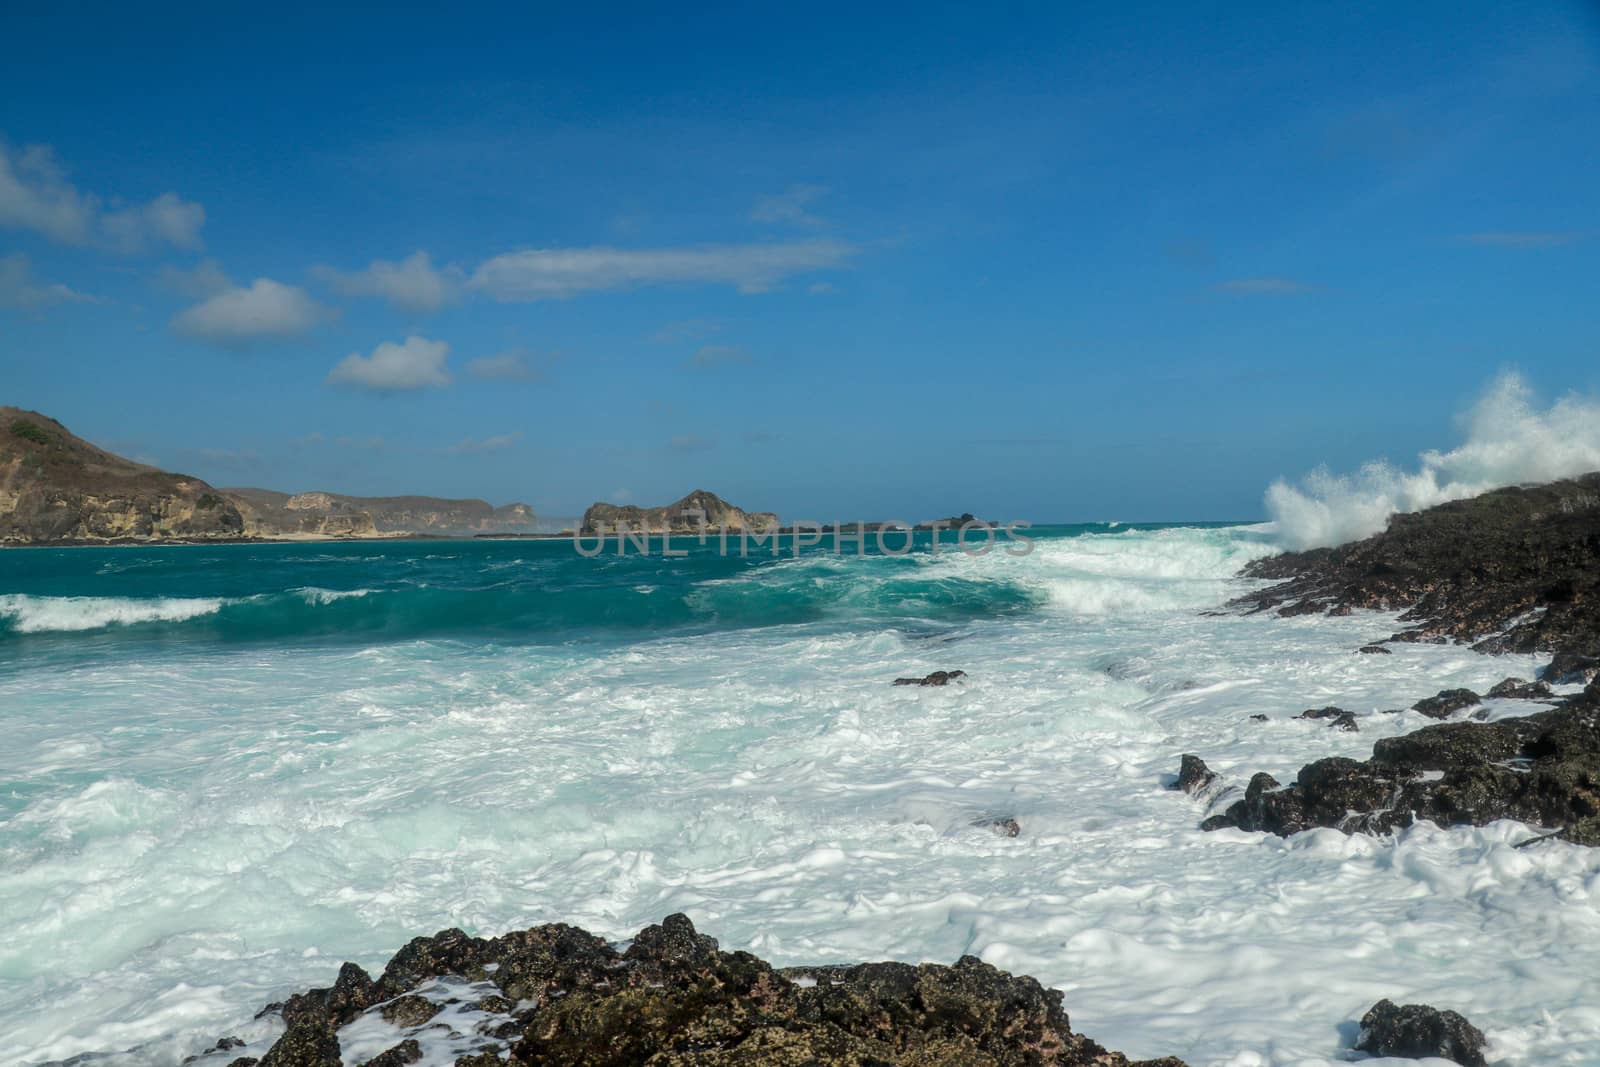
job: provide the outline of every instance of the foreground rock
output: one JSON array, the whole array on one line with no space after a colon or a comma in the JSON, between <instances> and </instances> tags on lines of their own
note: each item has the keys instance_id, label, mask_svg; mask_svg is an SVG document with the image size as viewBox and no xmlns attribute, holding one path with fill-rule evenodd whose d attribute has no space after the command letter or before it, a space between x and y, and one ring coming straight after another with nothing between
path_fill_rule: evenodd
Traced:
<instances>
[{"instance_id":1,"label":"foreground rock","mask_svg":"<svg viewBox=\"0 0 1600 1067\"><path fill-rule=\"evenodd\" d=\"M1493 652L1559 651L1591 657L1600 656L1600 472L1536 487L1503 489L1407 515L1394 515L1384 533L1351 544L1259 560L1245 569L1247 576L1286 581L1236 600L1233 606L1288 615L1314 613L1346 614L1362 608L1404 612L1402 620L1413 625L1390 640L1473 642L1478 650Z\"/></svg>"},{"instance_id":2,"label":"foreground rock","mask_svg":"<svg viewBox=\"0 0 1600 1067\"><path fill-rule=\"evenodd\" d=\"M1462 722L1430 726L1403 736L1379 740L1370 759L1327 758L1306 765L1288 787L1263 772L1250 779L1243 798L1201 824L1207 831L1228 827L1286 835L1314 827L1331 827L1350 832L1386 833L1424 818L1440 825L1483 825L1499 819L1512 819L1557 830L1565 840L1588 845L1600 844L1600 683L1592 683L1586 691L1556 708L1527 716L1490 722Z\"/></svg>"},{"instance_id":3,"label":"foreground rock","mask_svg":"<svg viewBox=\"0 0 1600 1067\"><path fill-rule=\"evenodd\" d=\"M1485 1039L1483 1033L1454 1011L1441 1011L1426 1005L1396 1005L1386 999L1379 1002L1364 1015L1355 1049L1376 1055L1417 1058L1436 1057L1451 1060L1465 1067L1488 1067L1484 1053Z\"/></svg>"},{"instance_id":4,"label":"foreground rock","mask_svg":"<svg viewBox=\"0 0 1600 1067\"><path fill-rule=\"evenodd\" d=\"M1033 978L1012 976L969 956L950 966L885 963L777 970L749 953L723 951L681 914L641 931L624 953L578 928L556 923L485 940L451 930L406 944L376 981L353 964L345 964L334 987L301 994L276 1007L289 1028L259 1061L259 1067L334 1067L341 1062L340 1028L358 1019L368 1035L375 1014L392 1026L394 1044L362 1060L383 1065L413 1062L422 1031L430 1043L451 1042L457 1067L560 1065L578 1067L785 1065L916 1065L920 1067L1132 1067L1126 1057L1071 1031L1060 992L1043 988ZM455 982L477 999L441 998L436 978ZM444 1019L441 1003L450 1006L453 1020L481 1019L474 1032L462 1033ZM1184 1067L1171 1058L1144 1062L1144 1067Z\"/></svg>"},{"instance_id":5,"label":"foreground rock","mask_svg":"<svg viewBox=\"0 0 1600 1067\"><path fill-rule=\"evenodd\" d=\"M905 677L894 679L894 686L945 686L966 677L966 673L962 670L945 671L939 670L922 677Z\"/></svg>"}]
</instances>

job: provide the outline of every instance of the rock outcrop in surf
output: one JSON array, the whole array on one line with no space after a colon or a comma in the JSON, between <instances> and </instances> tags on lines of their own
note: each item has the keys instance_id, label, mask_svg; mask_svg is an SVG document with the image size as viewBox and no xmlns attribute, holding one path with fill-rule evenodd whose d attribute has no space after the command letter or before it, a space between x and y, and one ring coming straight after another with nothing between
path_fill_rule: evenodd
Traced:
<instances>
[{"instance_id":1,"label":"rock outcrop in surf","mask_svg":"<svg viewBox=\"0 0 1600 1067\"><path fill-rule=\"evenodd\" d=\"M235 1057L231 1067L336 1067L357 1026L374 1052L356 1061L375 1067L419 1060L422 1042L454 1052L454 1067L628 1067L646 1062L664 1067L729 1067L760 1064L969 1067L1184 1067L1173 1057L1137 1064L1071 1030L1060 992L966 956L952 966L887 963L776 969L750 953L724 951L680 913L644 929L622 950L579 928L555 923L484 940L453 929L407 943L376 980L354 964L345 963L332 987L304 992L268 1009L281 1015L287 1029L261 1057Z\"/></svg>"},{"instance_id":2,"label":"rock outcrop in surf","mask_svg":"<svg viewBox=\"0 0 1600 1067\"><path fill-rule=\"evenodd\" d=\"M1459 641L1489 653L1550 651L1600 657L1600 472L1539 486L1506 488L1410 514L1395 514L1383 533L1342 546L1281 555L1256 561L1245 568L1245 576L1284 581L1236 599L1232 606L1250 611L1274 610L1283 615L1317 613L1348 614L1360 608L1404 612L1400 619L1411 625L1389 641Z\"/></svg>"},{"instance_id":3,"label":"rock outcrop in surf","mask_svg":"<svg viewBox=\"0 0 1600 1067\"><path fill-rule=\"evenodd\" d=\"M1370 759L1326 758L1303 766L1293 783L1284 786L1267 773L1251 777L1242 798L1200 824L1209 831L1228 827L1286 835L1315 827L1330 827L1349 832L1386 833L1424 819L1443 825L1483 825L1501 819L1516 819L1578 844L1600 845L1600 681L1557 707L1530 715L1489 722L1444 723L1376 742Z\"/></svg>"}]
</instances>

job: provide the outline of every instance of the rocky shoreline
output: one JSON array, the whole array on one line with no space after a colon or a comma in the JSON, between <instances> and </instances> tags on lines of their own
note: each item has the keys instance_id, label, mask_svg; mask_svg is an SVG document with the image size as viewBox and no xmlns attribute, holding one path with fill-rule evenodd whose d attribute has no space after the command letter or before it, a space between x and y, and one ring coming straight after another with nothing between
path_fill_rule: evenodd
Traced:
<instances>
[{"instance_id":1,"label":"rocky shoreline","mask_svg":"<svg viewBox=\"0 0 1600 1067\"><path fill-rule=\"evenodd\" d=\"M192 1062L236 1067L338 1067L345 1059L372 1067L397 1067L426 1059L462 1067L630 1067L735 1067L741 1065L840 1067L1185 1067L1175 1057L1134 1062L1071 1030L1060 992L965 956L953 965L878 963L776 969L750 953L724 951L680 913L642 930L625 946L615 946L579 928L554 923L483 940L454 929L411 941L394 956L376 980L355 964L345 963L332 986L300 993L262 1012L282 1019L283 1031L259 1057L239 1038L227 1037Z\"/></svg>"}]
</instances>

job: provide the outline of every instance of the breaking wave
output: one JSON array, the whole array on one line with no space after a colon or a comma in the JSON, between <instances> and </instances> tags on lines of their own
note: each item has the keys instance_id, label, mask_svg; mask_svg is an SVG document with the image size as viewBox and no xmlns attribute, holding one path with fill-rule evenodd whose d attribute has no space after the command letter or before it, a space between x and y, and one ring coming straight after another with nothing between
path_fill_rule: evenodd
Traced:
<instances>
[{"instance_id":1,"label":"breaking wave","mask_svg":"<svg viewBox=\"0 0 1600 1067\"><path fill-rule=\"evenodd\" d=\"M1538 406L1530 388L1518 373L1508 372L1498 378L1465 417L1466 441L1449 451L1422 452L1416 472L1401 470L1384 461L1372 461L1353 474L1334 474L1323 466L1295 484L1279 479L1266 492L1266 506L1282 546L1296 550L1337 545L1382 532L1391 515L1416 511L1510 485L1547 482L1600 470L1600 398L1568 394L1544 409Z\"/></svg>"}]
</instances>

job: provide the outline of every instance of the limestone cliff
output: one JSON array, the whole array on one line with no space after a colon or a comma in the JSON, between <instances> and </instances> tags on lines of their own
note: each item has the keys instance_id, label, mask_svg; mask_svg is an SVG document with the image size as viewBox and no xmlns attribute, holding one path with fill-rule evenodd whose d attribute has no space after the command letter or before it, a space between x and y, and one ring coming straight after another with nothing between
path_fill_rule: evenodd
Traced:
<instances>
[{"instance_id":1,"label":"limestone cliff","mask_svg":"<svg viewBox=\"0 0 1600 1067\"><path fill-rule=\"evenodd\" d=\"M117 456L75 436L60 423L35 412L0 405L0 544L27 544L399 536L418 534L445 536L533 532L537 517L525 503L496 508L481 500L411 496L368 498L320 492L293 495L260 489L216 489L201 479L164 471Z\"/></svg>"},{"instance_id":2,"label":"limestone cliff","mask_svg":"<svg viewBox=\"0 0 1600 1067\"><path fill-rule=\"evenodd\" d=\"M359 497L319 491L291 494L251 488L230 488L222 490L239 508L252 535L265 537L315 533L337 536L396 536L408 534L428 534L442 536L470 536L500 533L527 533L535 531L536 517L529 505L518 503L497 507L479 499L445 499L421 496Z\"/></svg>"},{"instance_id":3,"label":"limestone cliff","mask_svg":"<svg viewBox=\"0 0 1600 1067\"><path fill-rule=\"evenodd\" d=\"M237 506L201 479L163 471L119 457L76 437L56 421L32 411L0 406L0 543L23 544L82 542L231 539L244 536L244 523Z\"/></svg>"},{"instance_id":4,"label":"limestone cliff","mask_svg":"<svg viewBox=\"0 0 1600 1067\"><path fill-rule=\"evenodd\" d=\"M696 534L704 530L715 532L759 531L778 527L778 516L769 512L748 513L705 490L696 490L674 503L657 507L626 506L597 502L585 512L580 526L585 534L615 533L621 523L631 531L652 533Z\"/></svg>"}]
</instances>

